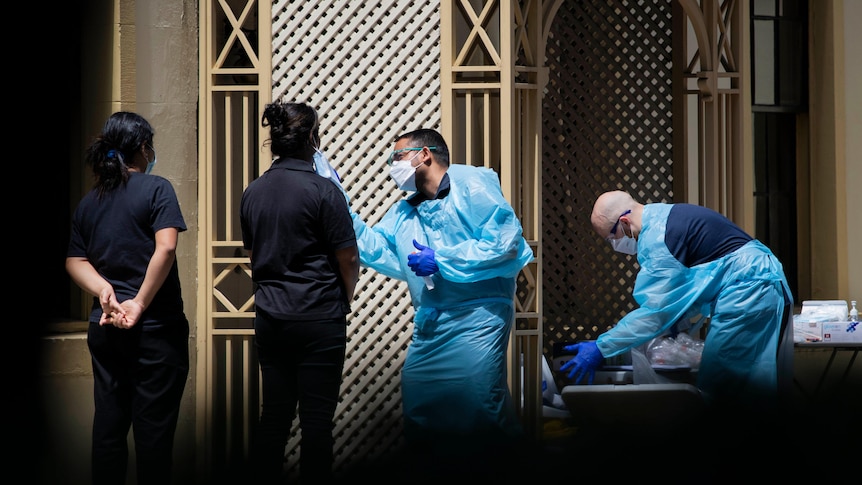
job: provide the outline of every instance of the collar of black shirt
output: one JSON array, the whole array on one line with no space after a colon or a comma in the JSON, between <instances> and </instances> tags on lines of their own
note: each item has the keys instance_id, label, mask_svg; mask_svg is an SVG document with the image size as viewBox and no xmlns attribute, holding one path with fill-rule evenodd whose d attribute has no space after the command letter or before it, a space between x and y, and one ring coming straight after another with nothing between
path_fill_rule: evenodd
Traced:
<instances>
[{"instance_id":1,"label":"collar of black shirt","mask_svg":"<svg viewBox=\"0 0 862 485\"><path fill-rule=\"evenodd\" d=\"M444 173L444 174L434 198L432 199L441 199L446 197L450 191L450 182L448 173ZM427 200L431 200L421 191L417 191L414 195L407 199L407 202L414 207Z\"/></svg>"},{"instance_id":2,"label":"collar of black shirt","mask_svg":"<svg viewBox=\"0 0 862 485\"><path fill-rule=\"evenodd\" d=\"M304 160L288 157L280 157L273 161L270 169L286 169L315 172L314 163Z\"/></svg>"}]
</instances>

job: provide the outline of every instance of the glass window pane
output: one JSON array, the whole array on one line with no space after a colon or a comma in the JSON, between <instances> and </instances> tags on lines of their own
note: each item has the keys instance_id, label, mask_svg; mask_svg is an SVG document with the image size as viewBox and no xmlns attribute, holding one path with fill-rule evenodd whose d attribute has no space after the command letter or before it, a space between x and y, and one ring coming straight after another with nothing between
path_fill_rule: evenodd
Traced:
<instances>
[{"instance_id":1,"label":"glass window pane","mask_svg":"<svg viewBox=\"0 0 862 485\"><path fill-rule=\"evenodd\" d=\"M776 0L753 0L753 11L755 16L776 16Z\"/></svg>"},{"instance_id":2,"label":"glass window pane","mask_svg":"<svg viewBox=\"0 0 862 485\"><path fill-rule=\"evenodd\" d=\"M772 21L754 21L753 41L754 45L753 66L753 104L768 105L775 104L775 95L774 91L775 79L775 69L774 62L776 54L774 43L774 25Z\"/></svg>"}]
</instances>

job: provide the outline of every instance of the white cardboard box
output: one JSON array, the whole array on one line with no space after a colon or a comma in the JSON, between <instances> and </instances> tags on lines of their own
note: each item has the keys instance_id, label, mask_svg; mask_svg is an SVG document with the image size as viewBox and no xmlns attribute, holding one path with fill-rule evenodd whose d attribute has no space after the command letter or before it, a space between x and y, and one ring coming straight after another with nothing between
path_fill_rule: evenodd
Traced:
<instances>
[{"instance_id":1,"label":"white cardboard box","mask_svg":"<svg viewBox=\"0 0 862 485\"><path fill-rule=\"evenodd\" d=\"M831 342L862 343L862 323L856 322L848 322L826 322L822 323L822 342Z\"/></svg>"},{"instance_id":2,"label":"white cardboard box","mask_svg":"<svg viewBox=\"0 0 862 485\"><path fill-rule=\"evenodd\" d=\"M818 342L822 341L822 322L812 321L808 321L797 315L794 319L794 327L793 332L794 342Z\"/></svg>"}]
</instances>

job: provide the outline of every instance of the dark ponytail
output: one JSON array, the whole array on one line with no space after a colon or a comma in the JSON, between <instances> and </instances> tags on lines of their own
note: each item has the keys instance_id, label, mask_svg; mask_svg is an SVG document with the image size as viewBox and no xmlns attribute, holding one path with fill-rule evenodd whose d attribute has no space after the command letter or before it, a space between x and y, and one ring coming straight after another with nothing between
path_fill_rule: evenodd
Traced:
<instances>
[{"instance_id":1,"label":"dark ponytail","mask_svg":"<svg viewBox=\"0 0 862 485\"><path fill-rule=\"evenodd\" d=\"M86 150L86 162L91 165L95 179L95 187L100 196L112 191L128 181L129 173L126 161L131 162L137 150L144 144L152 145L154 135L154 131L150 123L138 114L130 112L116 112L109 117L101 132Z\"/></svg>"}]
</instances>

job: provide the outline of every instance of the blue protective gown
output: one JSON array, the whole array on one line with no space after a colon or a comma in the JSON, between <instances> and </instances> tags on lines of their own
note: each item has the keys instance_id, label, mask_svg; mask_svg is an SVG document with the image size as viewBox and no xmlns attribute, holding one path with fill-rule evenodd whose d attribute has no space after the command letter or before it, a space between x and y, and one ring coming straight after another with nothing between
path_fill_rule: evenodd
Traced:
<instances>
[{"instance_id":1,"label":"blue protective gown","mask_svg":"<svg viewBox=\"0 0 862 485\"><path fill-rule=\"evenodd\" d=\"M362 264L384 275L407 282L415 312L413 338L402 369L402 402L406 439L425 440L435 436L465 438L457 444L467 446L477 439L496 440L503 436L517 436L521 431L508 388L506 354L510 332L514 321L514 297L516 278L522 268L533 259L533 254L522 234L522 227L512 208L503 196L496 173L491 169L453 164L448 169L450 192L446 197L424 201L414 207L406 199L398 202L371 228L356 215L352 214ZM423 280L409 268L407 256L415 251L414 239L434 250L439 271L432 276L436 288L428 291Z\"/></svg>"},{"instance_id":2,"label":"blue protective gown","mask_svg":"<svg viewBox=\"0 0 862 485\"><path fill-rule=\"evenodd\" d=\"M605 358L623 353L669 332L674 324L688 322L699 315L710 320L696 383L707 402L772 406L778 390L777 356L783 312L788 302L792 304L791 294L781 264L767 247L755 239L721 258L687 268L671 254L665 243L667 221L672 205L658 203L644 205L637 257L640 269L636 279L633 295L639 307L622 318L616 326L599 336L596 343ZM792 346L792 339L785 334L784 343Z\"/></svg>"}]
</instances>

